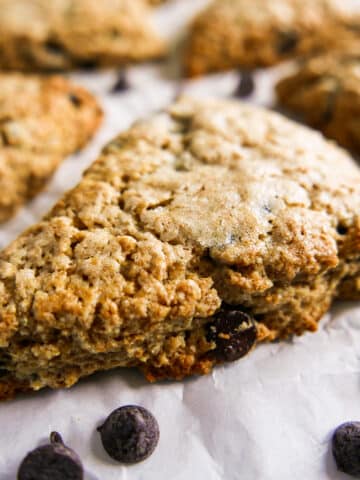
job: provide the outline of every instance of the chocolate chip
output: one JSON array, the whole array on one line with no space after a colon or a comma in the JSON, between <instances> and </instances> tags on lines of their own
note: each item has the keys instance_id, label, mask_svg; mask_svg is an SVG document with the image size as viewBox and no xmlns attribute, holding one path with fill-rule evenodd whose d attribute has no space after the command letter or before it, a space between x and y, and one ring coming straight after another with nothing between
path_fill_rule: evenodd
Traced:
<instances>
[{"instance_id":1,"label":"chocolate chip","mask_svg":"<svg viewBox=\"0 0 360 480\"><path fill-rule=\"evenodd\" d=\"M291 32L281 32L277 46L277 49L278 53L286 55L287 54L291 53L297 47L299 40L298 34L295 32L289 31Z\"/></svg>"},{"instance_id":2,"label":"chocolate chip","mask_svg":"<svg viewBox=\"0 0 360 480\"><path fill-rule=\"evenodd\" d=\"M120 93L125 91L129 89L130 87L126 77L126 73L123 71L122 70L119 74L117 79L115 83L111 89L111 92L109 93Z\"/></svg>"},{"instance_id":3,"label":"chocolate chip","mask_svg":"<svg viewBox=\"0 0 360 480\"><path fill-rule=\"evenodd\" d=\"M211 342L215 342L216 348L211 353L218 360L224 362L232 362L246 355L254 345L257 337L257 331L255 323L249 315L239 310L227 309L223 309L216 314L215 319L208 327L207 339Z\"/></svg>"},{"instance_id":4,"label":"chocolate chip","mask_svg":"<svg viewBox=\"0 0 360 480\"><path fill-rule=\"evenodd\" d=\"M127 464L140 462L150 456L154 450L159 440L159 429L157 421L151 413L142 407L131 405L118 408L109 415L104 424L97 429L100 433L103 446L110 457L122 463L127 463Z\"/></svg>"},{"instance_id":5,"label":"chocolate chip","mask_svg":"<svg viewBox=\"0 0 360 480\"><path fill-rule=\"evenodd\" d=\"M81 461L77 454L71 449L65 446L59 433L53 431L50 436L50 444L39 447L27 454L19 468L17 476L17 480L82 480L84 475Z\"/></svg>"},{"instance_id":6,"label":"chocolate chip","mask_svg":"<svg viewBox=\"0 0 360 480\"><path fill-rule=\"evenodd\" d=\"M337 233L340 235L346 235L348 233L348 229L345 225L339 224L337 227Z\"/></svg>"},{"instance_id":7,"label":"chocolate chip","mask_svg":"<svg viewBox=\"0 0 360 480\"><path fill-rule=\"evenodd\" d=\"M332 440L332 451L338 470L354 476L360 476L360 422L348 422L339 426L335 431Z\"/></svg>"},{"instance_id":8,"label":"chocolate chip","mask_svg":"<svg viewBox=\"0 0 360 480\"><path fill-rule=\"evenodd\" d=\"M90 71L96 69L98 66L99 65L97 60L93 59L77 59L77 63L81 69L87 70Z\"/></svg>"},{"instance_id":9,"label":"chocolate chip","mask_svg":"<svg viewBox=\"0 0 360 480\"><path fill-rule=\"evenodd\" d=\"M50 40L45 43L46 50L50 53L54 55L58 55L63 54L64 50L63 51L63 46L57 42L52 40Z\"/></svg>"},{"instance_id":10,"label":"chocolate chip","mask_svg":"<svg viewBox=\"0 0 360 480\"><path fill-rule=\"evenodd\" d=\"M81 100L76 94L70 93L69 95L69 99L73 104L77 108L81 106L82 102Z\"/></svg>"},{"instance_id":11,"label":"chocolate chip","mask_svg":"<svg viewBox=\"0 0 360 480\"><path fill-rule=\"evenodd\" d=\"M255 89L255 83L254 78L252 72L243 70L241 73L241 75L239 83L234 93L234 96L240 98L245 98L251 96Z\"/></svg>"}]
</instances>

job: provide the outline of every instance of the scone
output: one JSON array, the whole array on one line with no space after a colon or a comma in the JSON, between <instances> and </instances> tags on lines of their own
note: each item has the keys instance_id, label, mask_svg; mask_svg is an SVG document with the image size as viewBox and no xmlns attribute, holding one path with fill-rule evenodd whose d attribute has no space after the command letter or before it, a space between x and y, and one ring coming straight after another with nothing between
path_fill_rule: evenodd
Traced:
<instances>
[{"instance_id":1,"label":"scone","mask_svg":"<svg viewBox=\"0 0 360 480\"><path fill-rule=\"evenodd\" d=\"M315 330L319 320L335 298L360 298L360 170L344 151L325 141L321 135L296 124L277 114L236 102L194 100L183 98L168 111L136 124L105 147L98 160L86 171L80 184L65 195L42 221L26 231L0 254L0 325L1 397L6 398L18 391L47 387L69 387L82 377L98 370L131 366L141 368L149 380L209 373L214 365L240 358L259 342Z\"/></svg>"},{"instance_id":2,"label":"scone","mask_svg":"<svg viewBox=\"0 0 360 480\"><path fill-rule=\"evenodd\" d=\"M356 17L350 7L349 0L214 0L209 7L199 14L191 26L185 52L185 73L191 77L211 72L226 70L237 67L254 68L273 65L285 59L327 48L339 43L347 43L348 39L359 36L360 14Z\"/></svg>"},{"instance_id":3,"label":"scone","mask_svg":"<svg viewBox=\"0 0 360 480\"><path fill-rule=\"evenodd\" d=\"M334 53L315 57L301 63L294 74L282 80L277 86L277 91L279 103L286 108L298 114L308 123L314 127L319 129L328 137L334 139L340 144L360 154L360 42L358 46L344 52Z\"/></svg>"},{"instance_id":4,"label":"scone","mask_svg":"<svg viewBox=\"0 0 360 480\"><path fill-rule=\"evenodd\" d=\"M65 70L77 67L89 68L124 64L161 56L164 52L164 45L149 22L149 8L145 0L0 0L0 68L28 71L41 70Z\"/></svg>"},{"instance_id":5,"label":"scone","mask_svg":"<svg viewBox=\"0 0 360 480\"><path fill-rule=\"evenodd\" d=\"M0 222L7 220L29 199L42 189L45 183L65 157L83 147L99 126L102 116L101 110L93 96L84 89L61 77L55 76L49 78L8 73L0 75Z\"/></svg>"}]
</instances>

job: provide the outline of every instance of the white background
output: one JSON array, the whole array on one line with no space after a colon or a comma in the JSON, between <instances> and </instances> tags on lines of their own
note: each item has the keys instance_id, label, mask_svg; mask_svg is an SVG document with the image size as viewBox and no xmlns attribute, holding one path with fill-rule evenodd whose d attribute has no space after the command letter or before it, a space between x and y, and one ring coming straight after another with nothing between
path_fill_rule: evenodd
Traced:
<instances>
[{"instance_id":1,"label":"white background","mask_svg":"<svg viewBox=\"0 0 360 480\"><path fill-rule=\"evenodd\" d=\"M27 452L45 441L52 429L61 432L66 443L79 453L86 469L86 480L281 480L345 479L350 477L337 472L328 446L333 429L346 420L360 420L360 303L336 305L322 321L318 333L305 335L290 342L259 346L251 355L236 363L217 368L211 376L149 385L138 372L121 370L97 374L80 382L70 390L38 392L0 404L0 480L14 480L20 460ZM80 154L71 157L64 162L45 191L0 229L0 246L4 246L27 226L37 221L66 190L76 184L84 168L94 160L102 145L137 119L166 106L181 90L196 95L230 96L237 87L240 76L236 71L191 82L179 82L176 78L176 64L169 62L130 68L126 74L132 89L116 94L109 93L116 80L118 71L71 75L98 95L106 114L104 125L92 143ZM154 454L143 463L130 467L123 467L110 460L102 449L96 428L113 409L129 403L145 406L154 413L160 424L160 442ZM182 26L194 11L205 4L207 0L176 0L159 10L155 17L162 33L180 35ZM256 75L256 93L248 100L255 103L272 106L272 83L284 71L281 67L270 71L259 71Z\"/></svg>"}]
</instances>

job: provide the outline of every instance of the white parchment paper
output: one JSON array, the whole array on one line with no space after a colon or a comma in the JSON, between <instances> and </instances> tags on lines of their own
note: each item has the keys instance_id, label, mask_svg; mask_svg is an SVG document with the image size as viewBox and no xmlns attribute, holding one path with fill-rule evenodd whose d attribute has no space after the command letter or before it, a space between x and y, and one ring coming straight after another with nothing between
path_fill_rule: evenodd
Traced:
<instances>
[{"instance_id":1,"label":"white parchment paper","mask_svg":"<svg viewBox=\"0 0 360 480\"><path fill-rule=\"evenodd\" d=\"M345 479L350 477L337 472L329 448L329 439L334 428L342 422L360 418L360 303L338 304L321 322L319 332L305 335L292 341L261 346L241 361L216 369L207 377L189 379L183 382L168 382L150 385L137 372L122 369L98 374L83 380L69 390L41 392L19 397L14 400L0 404L0 480L15 480L19 462L27 452L45 441L52 430L60 431L65 441L79 453L86 469L86 480L292 480ZM109 93L118 75L116 71L71 75L99 96L106 114L104 125L90 145L83 152L66 159L45 191L0 229L0 247L4 246L25 228L39 219L65 191L77 183L83 170L94 160L103 144L133 122L169 104L180 90L198 96L230 96L239 83L239 74L235 72L211 76L192 82L176 81L176 65L171 62L134 67L126 72L130 90L114 94ZM96 428L113 409L128 403L140 404L151 410L159 421L161 434L158 447L153 455L143 463L129 467L120 466L107 457L102 448ZM156 19L163 34L176 34L195 11L205 4L207 0L175 0L158 10ZM274 81L287 67L280 67L267 71L259 71L256 75L256 92L248 101L269 106L273 104L272 89Z\"/></svg>"}]
</instances>

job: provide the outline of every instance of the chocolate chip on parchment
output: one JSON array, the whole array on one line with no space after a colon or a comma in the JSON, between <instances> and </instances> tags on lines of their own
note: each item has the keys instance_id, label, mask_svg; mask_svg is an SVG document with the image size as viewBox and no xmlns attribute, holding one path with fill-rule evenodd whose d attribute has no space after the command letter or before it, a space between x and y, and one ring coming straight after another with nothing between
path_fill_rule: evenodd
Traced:
<instances>
[{"instance_id":1,"label":"chocolate chip on parchment","mask_svg":"<svg viewBox=\"0 0 360 480\"><path fill-rule=\"evenodd\" d=\"M50 444L39 447L28 453L20 465L17 476L17 480L83 480L83 469L80 458L73 450L64 445L63 441L59 433L53 431L50 436Z\"/></svg>"},{"instance_id":2,"label":"chocolate chip on parchment","mask_svg":"<svg viewBox=\"0 0 360 480\"><path fill-rule=\"evenodd\" d=\"M360 422L348 422L339 426L334 432L332 440L332 451L338 470L354 476L360 476Z\"/></svg>"},{"instance_id":3,"label":"chocolate chip on parchment","mask_svg":"<svg viewBox=\"0 0 360 480\"><path fill-rule=\"evenodd\" d=\"M253 93L255 89L255 82L253 74L251 71L243 70L241 73L240 80L238 85L234 93L234 96L240 98L244 98L248 97L253 94Z\"/></svg>"},{"instance_id":4,"label":"chocolate chip on parchment","mask_svg":"<svg viewBox=\"0 0 360 480\"><path fill-rule=\"evenodd\" d=\"M129 89L130 87L126 76L126 72L124 71L120 71L118 75L117 79L115 83L111 89L111 93L120 93L125 91Z\"/></svg>"},{"instance_id":5,"label":"chocolate chip on parchment","mask_svg":"<svg viewBox=\"0 0 360 480\"><path fill-rule=\"evenodd\" d=\"M127 405L114 410L108 417L102 426L97 429L100 433L103 446L110 457L122 463L130 464L139 462L144 460L152 454L158 443L159 437L159 427L157 422L153 415L143 407L132 405Z\"/></svg>"},{"instance_id":6,"label":"chocolate chip on parchment","mask_svg":"<svg viewBox=\"0 0 360 480\"><path fill-rule=\"evenodd\" d=\"M246 313L239 310L223 309L216 314L213 322L208 325L208 329L207 340L216 344L216 348L211 352L219 361L228 362L234 361L246 355L255 344L257 336L257 329L255 324L251 317Z\"/></svg>"}]
</instances>

